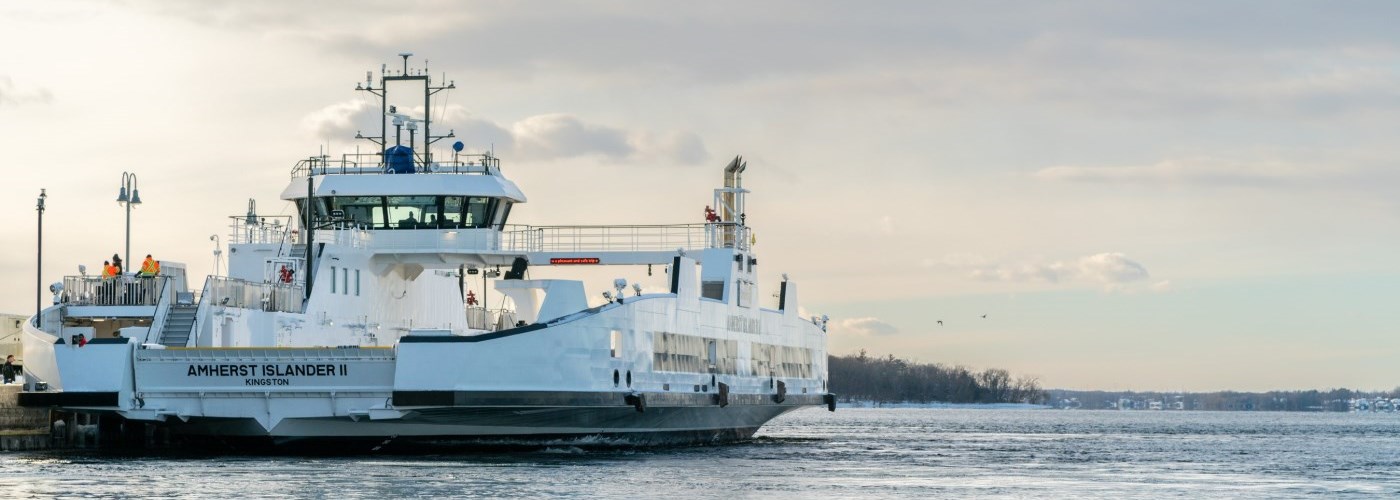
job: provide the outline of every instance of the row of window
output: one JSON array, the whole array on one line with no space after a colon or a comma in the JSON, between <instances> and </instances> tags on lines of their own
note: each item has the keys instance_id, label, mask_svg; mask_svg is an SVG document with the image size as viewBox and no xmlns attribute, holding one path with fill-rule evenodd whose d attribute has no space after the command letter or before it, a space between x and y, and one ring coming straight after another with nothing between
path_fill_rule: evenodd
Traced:
<instances>
[{"instance_id":1,"label":"row of window","mask_svg":"<svg viewBox=\"0 0 1400 500\"><path fill-rule=\"evenodd\" d=\"M660 371L702 373L737 374L738 343L734 340L726 340L663 332L653 332L653 370Z\"/></svg>"},{"instance_id":2,"label":"row of window","mask_svg":"<svg viewBox=\"0 0 1400 500\"><path fill-rule=\"evenodd\" d=\"M491 197L437 196L340 196L315 198L313 217L319 220L333 220L350 222L368 229L443 229L500 227L505 224L512 205L509 201ZM299 213L305 214L304 200L298 202Z\"/></svg>"},{"instance_id":3,"label":"row of window","mask_svg":"<svg viewBox=\"0 0 1400 500\"><path fill-rule=\"evenodd\" d=\"M726 340L663 332L653 332L653 369L657 371L703 373L737 374L738 343L734 340ZM764 376L811 378L813 371L814 352L807 348L759 343L752 343L751 348L751 376ZM610 353L613 358L621 358L622 331L612 329L610 337Z\"/></svg>"},{"instance_id":4,"label":"row of window","mask_svg":"<svg viewBox=\"0 0 1400 500\"><path fill-rule=\"evenodd\" d=\"M758 343L754 343L751 347L751 361L752 375L757 376L770 375L778 377L791 377L808 378L812 377L813 351L806 348Z\"/></svg>"},{"instance_id":5,"label":"row of window","mask_svg":"<svg viewBox=\"0 0 1400 500\"><path fill-rule=\"evenodd\" d=\"M330 290L332 294L337 294L350 295L352 290L350 278L350 269L346 268L339 268L339 275L336 266L330 266ZM359 296L361 289L361 272L358 268L354 270L353 293L354 296Z\"/></svg>"}]
</instances>

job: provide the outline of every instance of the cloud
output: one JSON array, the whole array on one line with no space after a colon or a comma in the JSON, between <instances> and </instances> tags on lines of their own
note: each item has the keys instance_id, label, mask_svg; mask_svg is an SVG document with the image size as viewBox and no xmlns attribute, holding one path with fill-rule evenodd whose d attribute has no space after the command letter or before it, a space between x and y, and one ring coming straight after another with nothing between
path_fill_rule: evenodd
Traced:
<instances>
[{"instance_id":1,"label":"cloud","mask_svg":"<svg viewBox=\"0 0 1400 500\"><path fill-rule=\"evenodd\" d=\"M489 148L522 160L550 160L591 156L627 163L656 162L689 165L701 163L710 157L700 136L692 132L678 131L666 132L634 131L593 123L569 114L555 113L531 116L507 125L474 116L461 106L450 105L443 108L439 117L434 120L434 135L442 133L443 128L450 130L471 148L483 150ZM337 138L352 137L357 130L368 135L379 130L378 104L363 100L350 100L329 105L303 116L302 128L320 138ZM420 106L405 112L411 116L421 116L424 109Z\"/></svg>"},{"instance_id":2,"label":"cloud","mask_svg":"<svg viewBox=\"0 0 1400 500\"><path fill-rule=\"evenodd\" d=\"M898 328L877 318L871 317L862 317L860 318L848 318L839 320L832 323L829 327L835 333L853 334L861 336L884 335L892 335L898 333Z\"/></svg>"},{"instance_id":3,"label":"cloud","mask_svg":"<svg viewBox=\"0 0 1400 500\"><path fill-rule=\"evenodd\" d=\"M19 105L33 103L37 103L42 104L51 102L53 98L49 90L41 88L34 89L21 87L15 85L11 78L4 76L0 76L0 106L7 105Z\"/></svg>"},{"instance_id":4,"label":"cloud","mask_svg":"<svg viewBox=\"0 0 1400 500\"><path fill-rule=\"evenodd\" d=\"M1071 268L1081 276L1105 284L1120 284L1146 280L1149 276L1147 269L1141 264L1131 260L1121 253L1102 253L1080 258L1077 265Z\"/></svg>"},{"instance_id":5,"label":"cloud","mask_svg":"<svg viewBox=\"0 0 1400 500\"><path fill-rule=\"evenodd\" d=\"M509 129L515 140L516 152L529 158L546 159L593 155L616 159L627 158L637 152L628 140L627 133L620 129L587 123L576 117L565 114L548 114L529 117L513 124Z\"/></svg>"},{"instance_id":6,"label":"cloud","mask_svg":"<svg viewBox=\"0 0 1400 500\"><path fill-rule=\"evenodd\" d=\"M1147 280L1151 275L1145 266L1128 258L1123 253L1108 252L1086 256L1069 261L1041 262L1033 262L1014 264L982 264L968 271L969 277L984 281L1010 282L1017 283L1042 282L1054 284L1067 283L1090 283L1103 286L1109 289Z\"/></svg>"},{"instance_id":7,"label":"cloud","mask_svg":"<svg viewBox=\"0 0 1400 500\"><path fill-rule=\"evenodd\" d=\"M368 126L377 114L377 107L365 100L352 100L329 105L304 116L301 123L303 129L313 134L318 138L338 138L351 137L356 131L363 131L368 132Z\"/></svg>"},{"instance_id":8,"label":"cloud","mask_svg":"<svg viewBox=\"0 0 1400 500\"><path fill-rule=\"evenodd\" d=\"M1036 171L1033 176L1041 180L1090 183L1159 185L1188 184L1201 185L1268 186L1308 182L1322 176L1323 171L1332 170L1326 166L1307 166L1275 161L1244 162L1207 158L1168 160L1145 166L1096 167L1084 166L1053 166Z\"/></svg>"}]
</instances>

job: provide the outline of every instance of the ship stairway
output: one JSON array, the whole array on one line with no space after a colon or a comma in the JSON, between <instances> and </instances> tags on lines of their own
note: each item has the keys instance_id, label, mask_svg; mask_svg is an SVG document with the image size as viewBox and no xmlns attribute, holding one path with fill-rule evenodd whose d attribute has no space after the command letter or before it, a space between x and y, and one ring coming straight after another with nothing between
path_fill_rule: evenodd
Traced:
<instances>
[{"instance_id":1,"label":"ship stairway","mask_svg":"<svg viewBox=\"0 0 1400 500\"><path fill-rule=\"evenodd\" d=\"M191 304L172 304L169 309L160 332L159 343L168 347L183 347L187 346L194 327L195 319L198 306Z\"/></svg>"}]
</instances>

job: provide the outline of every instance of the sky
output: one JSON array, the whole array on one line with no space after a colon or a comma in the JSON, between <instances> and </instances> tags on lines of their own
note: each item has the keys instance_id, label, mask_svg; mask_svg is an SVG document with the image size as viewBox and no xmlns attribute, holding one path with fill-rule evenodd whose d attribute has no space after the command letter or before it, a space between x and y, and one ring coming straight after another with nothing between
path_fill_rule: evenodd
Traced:
<instances>
[{"instance_id":1,"label":"sky","mask_svg":"<svg viewBox=\"0 0 1400 500\"><path fill-rule=\"evenodd\" d=\"M1400 264L1400 140L1400 36L1393 27L1400 5L1387 2L1133 2L1097 1L645 2L267 1L187 2L0 2L0 162L6 175L0 207L11 214L0 255L0 311L29 314L34 307L37 194L45 188L44 286L123 249L127 212L115 202L123 171L135 173L143 202L131 213L132 255L187 263L193 276L213 272L213 241L254 199L261 214L293 213L278 197L297 159L355 150L354 131L371 129L376 110L352 87L402 51L457 87L436 102L436 130L452 129L471 151L494 150L530 201L512 212L512 223L541 225L697 223L734 154L747 158L748 222L755 229L766 298L782 272L800 285L803 312L830 316L830 353L859 352L1034 376L1049 388L1128 390L1390 389L1400 385ZM655 286L635 269L604 269Z\"/></svg>"}]
</instances>

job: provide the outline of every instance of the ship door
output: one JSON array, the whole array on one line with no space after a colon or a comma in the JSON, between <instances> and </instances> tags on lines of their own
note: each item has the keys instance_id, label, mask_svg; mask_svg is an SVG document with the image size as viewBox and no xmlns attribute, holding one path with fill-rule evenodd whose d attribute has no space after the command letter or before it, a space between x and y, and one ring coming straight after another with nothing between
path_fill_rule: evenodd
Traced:
<instances>
[{"instance_id":1,"label":"ship door","mask_svg":"<svg viewBox=\"0 0 1400 500\"><path fill-rule=\"evenodd\" d=\"M302 259L267 259L265 269L264 282L269 283L289 284L300 281L300 271Z\"/></svg>"},{"instance_id":2,"label":"ship door","mask_svg":"<svg viewBox=\"0 0 1400 500\"><path fill-rule=\"evenodd\" d=\"M709 368L712 374L714 372L717 366L718 357L717 354L717 341L712 339L707 341L708 358Z\"/></svg>"}]
</instances>

